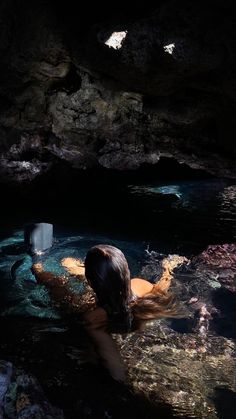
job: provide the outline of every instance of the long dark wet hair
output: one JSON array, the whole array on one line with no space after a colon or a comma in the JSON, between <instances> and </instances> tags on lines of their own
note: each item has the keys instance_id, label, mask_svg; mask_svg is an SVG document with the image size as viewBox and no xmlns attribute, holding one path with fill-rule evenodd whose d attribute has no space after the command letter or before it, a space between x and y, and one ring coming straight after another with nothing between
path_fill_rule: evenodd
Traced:
<instances>
[{"instance_id":1,"label":"long dark wet hair","mask_svg":"<svg viewBox=\"0 0 236 419\"><path fill-rule=\"evenodd\" d=\"M128 328L131 326L132 319L132 315L130 307L131 294L130 273L127 261L123 253L116 247L108 245L98 245L91 248L88 252L85 261L85 275L89 283L95 292L97 297L97 303L106 310L110 321L116 324L123 325Z\"/></svg>"},{"instance_id":2,"label":"long dark wet hair","mask_svg":"<svg viewBox=\"0 0 236 419\"><path fill-rule=\"evenodd\" d=\"M110 322L119 327L128 330L131 328L132 320L137 324L143 320L148 320L156 318L169 317L174 317L178 316L174 296L168 292L149 293L144 297L134 298L131 289L130 273L127 261L123 253L118 248L108 245L98 245L91 248L88 252L85 261L85 275L90 285L96 293L98 306L102 307L106 310Z\"/></svg>"}]
</instances>

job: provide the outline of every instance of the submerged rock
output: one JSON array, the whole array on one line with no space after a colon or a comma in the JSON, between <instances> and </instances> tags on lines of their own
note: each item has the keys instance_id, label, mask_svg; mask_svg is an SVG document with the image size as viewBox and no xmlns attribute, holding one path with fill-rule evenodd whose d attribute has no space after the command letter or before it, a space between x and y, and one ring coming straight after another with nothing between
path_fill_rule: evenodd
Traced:
<instances>
[{"instance_id":1,"label":"submerged rock","mask_svg":"<svg viewBox=\"0 0 236 419\"><path fill-rule=\"evenodd\" d=\"M143 393L153 402L166 404L170 406L174 417L195 418L219 418L219 393L223 390L234 396L231 408L227 410L227 417L233 418L236 405L236 387L234 373L236 362L235 325L236 312L231 300L232 295L225 294L221 301L221 307L216 304L217 300L215 296L218 292L208 279L215 280L217 270L219 285L234 293L234 287L236 263L235 254L236 247L234 243L224 245L212 245L190 262L175 270L175 280L172 288L178 293L180 299L185 300L189 308L189 314L186 318L169 321L153 321L141 332L132 334L123 339L120 336L117 340L129 371L129 381L132 388L139 393ZM156 267L160 265L160 257L152 253L150 261L144 271L150 271L150 266L158 272L153 262L156 256ZM230 270L232 275L225 281L224 270Z\"/></svg>"},{"instance_id":2,"label":"submerged rock","mask_svg":"<svg viewBox=\"0 0 236 419\"><path fill-rule=\"evenodd\" d=\"M14 418L23 419L27 419L31 418L44 419L46 418L51 419L63 419L64 416L61 410L52 406L47 400L41 387L36 378L19 370L14 369L11 363L4 361L0 361L0 417L3 418L16 419Z\"/></svg>"},{"instance_id":3,"label":"submerged rock","mask_svg":"<svg viewBox=\"0 0 236 419\"><path fill-rule=\"evenodd\" d=\"M3 416L4 404L4 399L9 385L11 380L12 372L12 365L10 362L6 362L0 361L0 418L4 417Z\"/></svg>"},{"instance_id":4,"label":"submerged rock","mask_svg":"<svg viewBox=\"0 0 236 419\"><path fill-rule=\"evenodd\" d=\"M197 267L197 272L200 274L202 270L210 277L217 282L223 287L229 290L229 291L236 292L236 245L232 243L233 244L227 244L210 246L199 256L195 258L193 262Z\"/></svg>"},{"instance_id":5,"label":"submerged rock","mask_svg":"<svg viewBox=\"0 0 236 419\"><path fill-rule=\"evenodd\" d=\"M128 365L130 385L136 392L145 394L153 403L164 403L170 406L174 417L199 418L218 418L217 411L213 399L217 388L224 388L236 392L234 376L233 371L236 365L235 355L236 351L235 343L229 340L217 337L209 337L204 341L196 334L191 333L187 334L178 333L163 325L154 322L147 331L126 338L125 343L120 341L122 354Z\"/></svg>"}]
</instances>

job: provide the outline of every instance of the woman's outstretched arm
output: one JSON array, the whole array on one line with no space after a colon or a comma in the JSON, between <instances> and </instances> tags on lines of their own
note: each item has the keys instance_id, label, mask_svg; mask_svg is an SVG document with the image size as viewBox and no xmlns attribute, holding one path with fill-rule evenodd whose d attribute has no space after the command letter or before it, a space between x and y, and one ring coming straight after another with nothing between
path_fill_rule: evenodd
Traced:
<instances>
[{"instance_id":1,"label":"woman's outstretched arm","mask_svg":"<svg viewBox=\"0 0 236 419\"><path fill-rule=\"evenodd\" d=\"M168 257L163 259L162 263L163 271L162 275L158 282L154 285L153 290L154 293L164 293L168 292L174 275L173 274L173 270L178 266L184 263L188 262L188 259L185 257L177 255L172 255Z\"/></svg>"},{"instance_id":2,"label":"woman's outstretched arm","mask_svg":"<svg viewBox=\"0 0 236 419\"><path fill-rule=\"evenodd\" d=\"M63 309L67 311L72 313L81 311L81 299L82 301L81 295L75 294L70 288L70 283L69 279L65 276L57 276L50 272L44 271L42 263L37 263L32 265L32 271L36 278L38 283L46 285L49 289L53 299L58 306Z\"/></svg>"},{"instance_id":3,"label":"woman's outstretched arm","mask_svg":"<svg viewBox=\"0 0 236 419\"><path fill-rule=\"evenodd\" d=\"M108 333L107 328L108 318L106 312L103 308L99 307L91 309L95 304L94 298L93 300L88 301L88 307L91 310L83 314L84 326L94 346L97 353L100 357L104 365L108 370L114 379L120 381L124 381L125 377L125 370L117 347L111 335ZM62 276L56 276L52 273L43 271L43 266L39 263L32 266L32 270L39 283L44 284L48 287L55 302L62 308L66 309L72 313L81 312L81 295L74 294L69 288L69 279Z\"/></svg>"},{"instance_id":4,"label":"woman's outstretched arm","mask_svg":"<svg viewBox=\"0 0 236 419\"><path fill-rule=\"evenodd\" d=\"M112 337L107 330L107 324L108 320L106 311L102 307L98 307L91 311L84 314L84 318L85 328L95 347L96 351L100 357L104 365L108 370L113 378L118 381L123 382L125 379L125 369L120 355L117 347Z\"/></svg>"},{"instance_id":5,"label":"woman's outstretched arm","mask_svg":"<svg viewBox=\"0 0 236 419\"><path fill-rule=\"evenodd\" d=\"M173 272L174 268L183 263L188 261L188 259L184 257L176 255L171 255L173 256L165 258L162 262L163 272L161 277L157 283L153 285L148 281L144 279L138 278L133 278L131 281L131 288L135 295L139 297L143 297L148 294L152 293L153 294L165 294L168 292L172 282L173 276Z\"/></svg>"}]
</instances>

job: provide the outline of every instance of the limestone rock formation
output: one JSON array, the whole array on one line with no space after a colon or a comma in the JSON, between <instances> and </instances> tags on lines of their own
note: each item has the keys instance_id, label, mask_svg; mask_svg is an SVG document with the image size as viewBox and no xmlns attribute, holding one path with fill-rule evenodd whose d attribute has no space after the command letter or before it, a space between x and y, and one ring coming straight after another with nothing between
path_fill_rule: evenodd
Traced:
<instances>
[{"instance_id":1,"label":"limestone rock formation","mask_svg":"<svg viewBox=\"0 0 236 419\"><path fill-rule=\"evenodd\" d=\"M68 162L75 168L103 167L121 170L138 168L144 164L156 165L161 157L166 157L216 175L235 177L234 115L235 111L235 26L231 17L233 2L199 2L190 5L187 1L178 3L173 0L157 2L155 9L143 5L140 10L130 9L122 1L116 10L101 2L93 10L76 8L76 2L60 3L38 0L33 3L29 1L24 2L24 7L18 0L3 0L0 7L1 36L0 41L1 60L0 81L0 133L1 181L29 181L48 171L56 161ZM126 34L119 49L111 47L108 41L114 32Z\"/></svg>"}]
</instances>

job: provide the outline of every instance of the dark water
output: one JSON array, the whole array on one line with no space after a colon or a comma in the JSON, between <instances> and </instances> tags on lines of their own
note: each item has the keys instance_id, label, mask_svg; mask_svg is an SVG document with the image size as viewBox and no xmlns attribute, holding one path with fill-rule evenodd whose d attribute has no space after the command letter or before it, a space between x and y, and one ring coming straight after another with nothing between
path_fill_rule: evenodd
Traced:
<instances>
[{"instance_id":1,"label":"dark water","mask_svg":"<svg viewBox=\"0 0 236 419\"><path fill-rule=\"evenodd\" d=\"M160 246L162 242L166 251L182 252L189 254L210 244L229 242L235 241L236 235L236 186L224 180L212 179L210 180L203 180L171 182L166 184L132 185L129 187L132 194L142 202L143 214L150 220L153 227L154 242Z\"/></svg>"},{"instance_id":2,"label":"dark water","mask_svg":"<svg viewBox=\"0 0 236 419\"><path fill-rule=\"evenodd\" d=\"M3 238L0 244L0 268L3 279L1 289L2 313L14 315L28 315L57 318L59 314L52 308L47 290L43 286L35 285L35 281L30 271L32 260L25 252L23 244L23 224L32 221L46 221L54 224L54 247L47 256L45 268L59 274L63 273L60 261L63 257L70 256L84 258L89 248L95 244L108 243L121 248L128 260L132 276L139 275L149 251L153 250L161 254L177 253L189 256L197 254L210 244L230 243L236 241L236 185L226 179L203 179L197 180L141 183L141 182L123 184L106 179L96 185L75 186L71 185L69 189L62 189L60 195L57 189L39 189L32 195L9 200L1 233ZM12 269L15 273L16 281L12 281Z\"/></svg>"},{"instance_id":3,"label":"dark water","mask_svg":"<svg viewBox=\"0 0 236 419\"><path fill-rule=\"evenodd\" d=\"M161 182L119 182L106 178L101 181L84 183L79 181L72 184L53 187L37 186L30 192L2 192L3 204L0 249L0 291L1 357L33 372L38 377L51 400L63 408L68 418L83 417L104 418L112 412L110 417L131 417L133 412L140 418L170 417L223 418L234 417L235 393L231 371L235 368L235 359L228 354L221 363L217 358L201 358L197 351L193 352L182 350L189 341L189 331L180 331L163 320L160 331L156 330L128 338L123 350L131 364L134 353L134 363L131 367L133 378L141 393L153 394L154 399L167 388L176 393L176 402L170 401L162 407L151 406L149 396L144 400L137 399L135 395L110 383L108 376L102 378L108 380L106 385L101 384L101 378L105 371L93 366L82 367L84 338L81 330L70 328L53 305L47 289L36 282L30 270L32 259L25 251L23 237L23 224L30 222L51 222L54 226L54 246L42 259L45 268L57 274L65 274L59 260L66 256L83 258L90 247L99 243L107 243L118 247L126 254L132 275L139 275L149 258L149 252L153 250L161 255L177 253L189 256L199 254L208 244L233 243L236 238L236 185L231 181L224 179L202 179ZM219 347L231 348L235 344L220 337ZM81 293L81 285L72 278L71 285L75 292ZM199 403L199 411L209 404L209 412L198 413L198 407L193 409L195 402ZM228 400L234 400L234 404L227 412L224 397ZM180 414L170 410L175 403L180 404ZM207 351L217 346L210 336ZM181 276L176 288L185 285ZM197 338L193 333L192 346ZM202 283L210 285L205 278ZM228 364L227 368L223 365L226 359ZM113 408L107 410L110 402ZM204 377L204 385L199 381ZM214 393L219 383L221 387ZM50 368L41 368L47 364ZM200 343L201 351L204 343ZM173 377L172 364L175 372ZM196 386L198 393L193 390Z\"/></svg>"},{"instance_id":4,"label":"dark water","mask_svg":"<svg viewBox=\"0 0 236 419\"><path fill-rule=\"evenodd\" d=\"M8 190L1 193L3 199L1 237L8 237L16 229L22 229L23 224L32 221L45 221L54 224L55 237L65 236L83 235L87 237L102 236L110 240L130 241L138 243L160 252L170 253L195 254L201 251L209 244L226 243L234 242L236 237L236 182L224 179L208 179L156 181L148 179L145 183L133 178L123 180L107 174L101 178L97 177L72 179L69 183L50 183L32 185L32 189L23 193L16 190L12 192Z\"/></svg>"}]
</instances>

